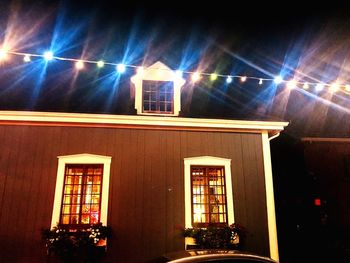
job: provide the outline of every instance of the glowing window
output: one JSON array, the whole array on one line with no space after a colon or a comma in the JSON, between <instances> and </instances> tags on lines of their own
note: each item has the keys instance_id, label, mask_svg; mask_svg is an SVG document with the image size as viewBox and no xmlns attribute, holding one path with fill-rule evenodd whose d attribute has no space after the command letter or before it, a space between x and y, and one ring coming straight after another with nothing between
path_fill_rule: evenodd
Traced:
<instances>
[{"instance_id":1,"label":"glowing window","mask_svg":"<svg viewBox=\"0 0 350 263\"><path fill-rule=\"evenodd\" d=\"M174 111L174 81L159 81L143 80L143 112L148 113L165 113L172 114Z\"/></svg>"},{"instance_id":2,"label":"glowing window","mask_svg":"<svg viewBox=\"0 0 350 263\"><path fill-rule=\"evenodd\" d=\"M92 224L101 222L103 225L107 225L108 198L111 160L111 156L103 156L84 153L81 154L58 156L58 164L56 184L51 223L51 228L58 224L65 225L73 229L77 227L83 227Z\"/></svg>"},{"instance_id":3,"label":"glowing window","mask_svg":"<svg viewBox=\"0 0 350 263\"><path fill-rule=\"evenodd\" d=\"M230 225L234 223L233 186L232 187L231 168L231 159L209 156L199 156L197 157L190 157L184 158L184 174L185 226L187 228L196 227L194 226L203 227L210 224L221 226L219 225Z\"/></svg>"},{"instance_id":4,"label":"glowing window","mask_svg":"<svg viewBox=\"0 0 350 263\"><path fill-rule=\"evenodd\" d=\"M192 213L192 226L205 227L209 225L227 225L228 220L227 219L226 193L224 167L196 166L191 166Z\"/></svg>"},{"instance_id":5,"label":"glowing window","mask_svg":"<svg viewBox=\"0 0 350 263\"><path fill-rule=\"evenodd\" d=\"M87 164L83 165L79 164L67 164L65 168L65 173L60 218L60 225L84 225L95 224L100 222L101 201L102 187L103 164Z\"/></svg>"}]
</instances>

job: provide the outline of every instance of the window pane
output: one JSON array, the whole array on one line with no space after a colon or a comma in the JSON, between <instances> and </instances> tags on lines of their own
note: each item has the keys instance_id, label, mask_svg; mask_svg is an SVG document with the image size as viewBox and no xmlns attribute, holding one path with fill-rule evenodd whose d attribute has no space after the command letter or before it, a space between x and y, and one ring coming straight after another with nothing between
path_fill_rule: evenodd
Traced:
<instances>
[{"instance_id":1,"label":"window pane","mask_svg":"<svg viewBox=\"0 0 350 263\"><path fill-rule=\"evenodd\" d=\"M63 215L61 218L62 225L63 224L69 224L70 222L70 216L68 215Z\"/></svg>"},{"instance_id":2,"label":"window pane","mask_svg":"<svg viewBox=\"0 0 350 263\"><path fill-rule=\"evenodd\" d=\"M82 216L81 223L84 224L89 224L89 214L82 214Z\"/></svg>"},{"instance_id":3,"label":"window pane","mask_svg":"<svg viewBox=\"0 0 350 263\"><path fill-rule=\"evenodd\" d=\"M65 206L67 205L63 206L62 213L65 214L69 214L70 212L70 206Z\"/></svg>"},{"instance_id":4,"label":"window pane","mask_svg":"<svg viewBox=\"0 0 350 263\"><path fill-rule=\"evenodd\" d=\"M94 224L98 223L98 214L91 214L90 219L90 224Z\"/></svg>"},{"instance_id":5,"label":"window pane","mask_svg":"<svg viewBox=\"0 0 350 263\"><path fill-rule=\"evenodd\" d=\"M174 84L172 81L155 81L143 80L143 112L155 112L168 113L172 113L173 106L173 102Z\"/></svg>"},{"instance_id":6,"label":"window pane","mask_svg":"<svg viewBox=\"0 0 350 263\"><path fill-rule=\"evenodd\" d=\"M73 195L72 198L72 204L79 204L80 202L81 197L77 195Z\"/></svg>"},{"instance_id":7,"label":"window pane","mask_svg":"<svg viewBox=\"0 0 350 263\"><path fill-rule=\"evenodd\" d=\"M67 194L72 194L73 192L73 186L71 185L67 185L66 184L64 193Z\"/></svg>"},{"instance_id":8,"label":"window pane","mask_svg":"<svg viewBox=\"0 0 350 263\"><path fill-rule=\"evenodd\" d=\"M101 185L103 169L103 165L87 164L77 165L73 164L71 165L67 165L64 183L64 193L62 202L60 222L62 224L90 224L90 222L99 222L101 193ZM90 206L92 202L94 205Z\"/></svg>"},{"instance_id":9,"label":"window pane","mask_svg":"<svg viewBox=\"0 0 350 263\"><path fill-rule=\"evenodd\" d=\"M198 226L206 226L209 224L219 224L227 222L226 205L225 187L224 178L224 167L210 167L205 166L201 167L193 166L191 169L192 195L192 202L193 214L192 218L194 223Z\"/></svg>"},{"instance_id":10,"label":"window pane","mask_svg":"<svg viewBox=\"0 0 350 263\"><path fill-rule=\"evenodd\" d=\"M82 208L82 213L89 213L90 211L90 205L83 205Z\"/></svg>"},{"instance_id":11,"label":"window pane","mask_svg":"<svg viewBox=\"0 0 350 263\"><path fill-rule=\"evenodd\" d=\"M67 176L66 179L65 184L72 184L73 182L73 177L71 176Z\"/></svg>"},{"instance_id":12,"label":"window pane","mask_svg":"<svg viewBox=\"0 0 350 263\"><path fill-rule=\"evenodd\" d=\"M71 216L70 219L70 224L79 224L79 219L78 215L73 215L75 216Z\"/></svg>"},{"instance_id":13,"label":"window pane","mask_svg":"<svg viewBox=\"0 0 350 263\"><path fill-rule=\"evenodd\" d=\"M93 185L92 189L92 193L95 194L101 193L100 192L100 185Z\"/></svg>"},{"instance_id":14,"label":"window pane","mask_svg":"<svg viewBox=\"0 0 350 263\"><path fill-rule=\"evenodd\" d=\"M67 204L71 203L71 196L69 195L64 195L63 204Z\"/></svg>"},{"instance_id":15,"label":"window pane","mask_svg":"<svg viewBox=\"0 0 350 263\"><path fill-rule=\"evenodd\" d=\"M101 184L101 176L94 176L93 179L93 183L96 184Z\"/></svg>"},{"instance_id":16,"label":"window pane","mask_svg":"<svg viewBox=\"0 0 350 263\"><path fill-rule=\"evenodd\" d=\"M92 195L92 198L91 203L100 203L100 196L98 195Z\"/></svg>"}]
</instances>

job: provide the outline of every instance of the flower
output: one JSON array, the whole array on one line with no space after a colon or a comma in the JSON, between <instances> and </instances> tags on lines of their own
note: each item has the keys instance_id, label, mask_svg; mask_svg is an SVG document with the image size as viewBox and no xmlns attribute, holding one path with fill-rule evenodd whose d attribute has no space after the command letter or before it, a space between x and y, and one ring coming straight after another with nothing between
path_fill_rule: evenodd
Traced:
<instances>
[{"instance_id":1,"label":"flower","mask_svg":"<svg viewBox=\"0 0 350 263\"><path fill-rule=\"evenodd\" d=\"M46 229L42 231L42 236L45 241L48 256L52 254L57 256L61 259L64 260L71 258L80 257L94 257L95 250L102 243L105 252L106 239L111 236L111 231L110 227L104 226L100 223L98 224L94 224L88 227L90 228L78 229L71 229L58 225L50 229Z\"/></svg>"},{"instance_id":2,"label":"flower","mask_svg":"<svg viewBox=\"0 0 350 263\"><path fill-rule=\"evenodd\" d=\"M192 228L187 228L183 229L183 236L187 237L191 237L195 239L198 247L206 249L209 248L218 248L235 249L239 249L240 247L246 231L244 227L237 224L233 224L229 226L209 226L205 228L196 227Z\"/></svg>"}]
</instances>

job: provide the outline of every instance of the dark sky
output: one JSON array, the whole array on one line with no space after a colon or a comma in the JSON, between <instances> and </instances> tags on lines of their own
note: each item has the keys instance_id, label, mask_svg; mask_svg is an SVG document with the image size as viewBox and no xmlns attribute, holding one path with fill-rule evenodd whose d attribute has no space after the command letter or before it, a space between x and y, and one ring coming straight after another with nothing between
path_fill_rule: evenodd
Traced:
<instances>
[{"instance_id":1,"label":"dark sky","mask_svg":"<svg viewBox=\"0 0 350 263\"><path fill-rule=\"evenodd\" d=\"M208 72L218 71L222 74L232 74L262 77L271 77L283 72L286 79L295 76L329 83L339 78L343 83L349 83L350 55L350 8L343 3L330 3L291 1L276 2L260 1L166 1L160 2L142 1L26 1L1 1L0 20L0 40L15 43L15 50L40 54L51 45L57 56L78 58L83 52L90 60L102 57L106 61L116 62L126 58L128 64L151 63L159 59L175 70L181 63L185 70L192 71L201 65ZM282 88L272 88L268 85L258 87L248 83L245 87L236 82L229 88L218 81L215 85L205 81L194 92L185 96L183 112L191 116L281 120L290 122L290 133L299 136L348 136L350 129L350 94L342 94L334 96L324 93L305 92L300 89L286 94ZM125 113L126 109L121 106L124 96L116 85L111 93L109 72L88 71L73 81L72 69L59 63L52 63L45 69L39 64L21 65L13 62L1 65L0 78L3 89L0 94L0 109L35 109L33 110ZM117 85L121 86L127 83L122 81Z\"/></svg>"}]
</instances>

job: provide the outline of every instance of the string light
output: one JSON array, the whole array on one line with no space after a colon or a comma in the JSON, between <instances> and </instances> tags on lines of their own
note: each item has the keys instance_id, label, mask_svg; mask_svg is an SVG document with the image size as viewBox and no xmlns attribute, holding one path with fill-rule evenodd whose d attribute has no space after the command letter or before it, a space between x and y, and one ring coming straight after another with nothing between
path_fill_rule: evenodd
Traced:
<instances>
[{"instance_id":1,"label":"string light","mask_svg":"<svg viewBox=\"0 0 350 263\"><path fill-rule=\"evenodd\" d=\"M287 86L289 89L293 89L296 88L297 84L295 80L293 79L287 82Z\"/></svg>"},{"instance_id":2,"label":"string light","mask_svg":"<svg viewBox=\"0 0 350 263\"><path fill-rule=\"evenodd\" d=\"M118 73L124 73L126 69L125 65L123 64L119 64L118 63L117 68Z\"/></svg>"},{"instance_id":3,"label":"string light","mask_svg":"<svg viewBox=\"0 0 350 263\"><path fill-rule=\"evenodd\" d=\"M210 75L210 79L213 81L217 79L218 75L216 73L213 73Z\"/></svg>"},{"instance_id":4,"label":"string light","mask_svg":"<svg viewBox=\"0 0 350 263\"><path fill-rule=\"evenodd\" d=\"M53 52L49 51L46 51L43 56L44 56L44 58L48 61L52 60L54 57L54 56Z\"/></svg>"},{"instance_id":5,"label":"string light","mask_svg":"<svg viewBox=\"0 0 350 263\"><path fill-rule=\"evenodd\" d=\"M324 85L320 83L318 83L315 88L317 90L315 91L320 91L324 89Z\"/></svg>"},{"instance_id":6,"label":"string light","mask_svg":"<svg viewBox=\"0 0 350 263\"><path fill-rule=\"evenodd\" d=\"M301 87L305 90L309 90L311 85L316 92L321 92L327 85L329 92L336 92L340 90L344 91L350 95L350 84L346 84L334 83L331 84L314 82L315 83L296 81L295 79L289 80L284 80L281 76L277 76L274 78L261 78L252 76L232 75L227 75L214 73L198 72L177 70L172 72L174 72L174 76L181 78L184 73L190 74L193 82L197 82L204 76L209 76L210 80L213 81L217 80L218 77L222 77L226 79L226 83L229 84L233 82L234 78L238 78L241 82L245 82L250 79L258 81L258 85L262 85L266 81L273 81L277 85L284 83L286 83L287 88L292 89L297 87ZM85 63L94 64L99 68L109 65L115 66L116 71L121 74L125 72L127 68L135 68L138 74L144 74L144 70L143 66L129 65L119 63L105 62L101 60L97 61L62 57L55 56L52 51L47 51L42 54L36 54L11 51L2 48L0 51L0 60L8 59L9 55L14 55L23 56L23 61L27 63L31 61L36 57L45 59L47 61L53 60L70 61L75 63L75 68L79 70L84 69Z\"/></svg>"},{"instance_id":7,"label":"string light","mask_svg":"<svg viewBox=\"0 0 350 263\"><path fill-rule=\"evenodd\" d=\"M241 82L245 82L247 80L247 76L242 76L241 78Z\"/></svg>"},{"instance_id":8,"label":"string light","mask_svg":"<svg viewBox=\"0 0 350 263\"><path fill-rule=\"evenodd\" d=\"M31 57L29 55L25 55L23 58L23 61L26 62L30 62L31 61Z\"/></svg>"},{"instance_id":9,"label":"string light","mask_svg":"<svg viewBox=\"0 0 350 263\"><path fill-rule=\"evenodd\" d=\"M200 73L198 72L194 72L192 75L192 81L195 82L199 81L200 79Z\"/></svg>"},{"instance_id":10,"label":"string light","mask_svg":"<svg viewBox=\"0 0 350 263\"><path fill-rule=\"evenodd\" d=\"M274 78L274 82L277 84L278 84L282 83L283 79L281 76L277 76Z\"/></svg>"},{"instance_id":11,"label":"string light","mask_svg":"<svg viewBox=\"0 0 350 263\"><path fill-rule=\"evenodd\" d=\"M105 62L101 60L97 62L97 67L101 68L104 67L105 63Z\"/></svg>"},{"instance_id":12,"label":"string light","mask_svg":"<svg viewBox=\"0 0 350 263\"><path fill-rule=\"evenodd\" d=\"M77 61L75 65L78 70L80 70L84 68L84 62L80 60L78 61Z\"/></svg>"},{"instance_id":13,"label":"string light","mask_svg":"<svg viewBox=\"0 0 350 263\"><path fill-rule=\"evenodd\" d=\"M5 60L7 57L8 52L4 49L0 49L0 60Z\"/></svg>"},{"instance_id":14,"label":"string light","mask_svg":"<svg viewBox=\"0 0 350 263\"><path fill-rule=\"evenodd\" d=\"M333 92L335 92L339 90L339 84L335 83L333 83L330 87L330 91Z\"/></svg>"}]
</instances>

